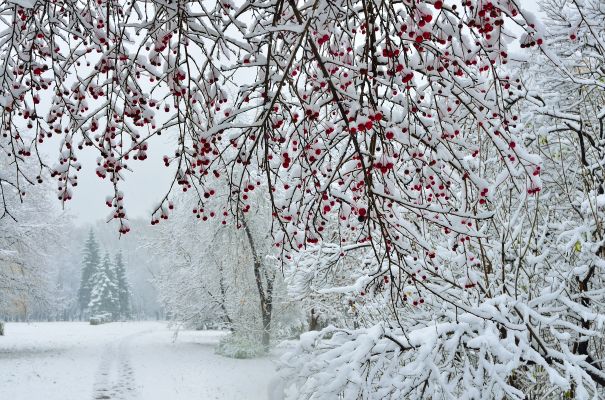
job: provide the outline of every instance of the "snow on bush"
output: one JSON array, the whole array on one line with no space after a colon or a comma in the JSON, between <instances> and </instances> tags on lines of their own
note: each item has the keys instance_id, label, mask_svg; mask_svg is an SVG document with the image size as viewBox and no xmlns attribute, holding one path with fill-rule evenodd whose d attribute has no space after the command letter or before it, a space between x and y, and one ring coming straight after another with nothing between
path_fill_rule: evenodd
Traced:
<instances>
[{"instance_id":1,"label":"snow on bush","mask_svg":"<svg viewBox=\"0 0 605 400\"><path fill-rule=\"evenodd\" d=\"M237 333L224 336L220 341L216 348L216 353L231 358L241 359L256 358L266 354L265 348L262 344L258 337Z\"/></svg>"}]
</instances>

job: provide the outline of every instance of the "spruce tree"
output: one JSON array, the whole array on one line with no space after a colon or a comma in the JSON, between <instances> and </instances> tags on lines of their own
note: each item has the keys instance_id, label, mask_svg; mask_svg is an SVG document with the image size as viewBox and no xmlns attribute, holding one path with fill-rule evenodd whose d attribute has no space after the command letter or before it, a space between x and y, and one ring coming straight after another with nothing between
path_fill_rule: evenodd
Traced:
<instances>
[{"instance_id":1,"label":"spruce tree","mask_svg":"<svg viewBox=\"0 0 605 400\"><path fill-rule=\"evenodd\" d=\"M96 271L99 269L100 263L99 247L95 239L94 233L91 228L88 238L85 243L83 254L82 269L80 287L78 293L78 303L81 315L82 315L89 305L91 299L92 279Z\"/></svg>"},{"instance_id":2,"label":"spruce tree","mask_svg":"<svg viewBox=\"0 0 605 400\"><path fill-rule=\"evenodd\" d=\"M130 289L127 281L125 269L122 252L120 251L116 254L115 263L115 274L117 287L118 291L119 307L119 313L121 317L126 318L130 318Z\"/></svg>"},{"instance_id":3,"label":"spruce tree","mask_svg":"<svg viewBox=\"0 0 605 400\"><path fill-rule=\"evenodd\" d=\"M101 266L93 276L89 307L93 315L106 314L111 314L112 319L116 319L119 313L119 306L118 291L115 279L115 275L112 267L110 258L107 253L104 258Z\"/></svg>"}]
</instances>

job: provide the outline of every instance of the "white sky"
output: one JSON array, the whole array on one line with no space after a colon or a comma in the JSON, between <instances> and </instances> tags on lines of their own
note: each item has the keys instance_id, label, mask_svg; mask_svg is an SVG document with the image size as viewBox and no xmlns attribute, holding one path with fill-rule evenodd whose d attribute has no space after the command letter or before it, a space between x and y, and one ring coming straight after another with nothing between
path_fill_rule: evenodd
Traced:
<instances>
[{"instance_id":1,"label":"white sky","mask_svg":"<svg viewBox=\"0 0 605 400\"><path fill-rule=\"evenodd\" d=\"M134 170L125 172L125 181L121 188L125 194L125 204L128 217L132 218L143 217L150 220L152 211L158 204L164 193L168 188L173 175L172 168L166 168L162 160L163 155L172 153L175 149L166 143L166 137L151 142L147 161L130 161L130 167ZM66 203L65 210L74 216L77 224L85 224L94 222L100 219L108 220L111 209L105 205L105 197L112 194L112 187L109 180L97 177L95 172L97 155L93 149L89 148L79 154L82 168L78 175L78 185L73 192L73 199Z\"/></svg>"}]
</instances>

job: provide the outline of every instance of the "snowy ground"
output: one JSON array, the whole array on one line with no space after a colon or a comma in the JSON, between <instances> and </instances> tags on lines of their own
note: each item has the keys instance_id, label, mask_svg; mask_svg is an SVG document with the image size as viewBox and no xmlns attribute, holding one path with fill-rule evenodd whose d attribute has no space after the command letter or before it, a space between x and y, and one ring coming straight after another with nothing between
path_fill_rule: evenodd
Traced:
<instances>
[{"instance_id":1,"label":"snowy ground","mask_svg":"<svg viewBox=\"0 0 605 400\"><path fill-rule=\"evenodd\" d=\"M101 399L124 400L204 400L208 399L235 400L267 400L267 385L275 374L274 363L271 359L241 360L225 358L214 353L214 347L223 333L182 331L174 342L174 334L164 324L153 322L113 323L97 326L91 326L85 323L55 323L7 324L5 337L0 337L0 398L14 400L92 400Z\"/></svg>"}]
</instances>

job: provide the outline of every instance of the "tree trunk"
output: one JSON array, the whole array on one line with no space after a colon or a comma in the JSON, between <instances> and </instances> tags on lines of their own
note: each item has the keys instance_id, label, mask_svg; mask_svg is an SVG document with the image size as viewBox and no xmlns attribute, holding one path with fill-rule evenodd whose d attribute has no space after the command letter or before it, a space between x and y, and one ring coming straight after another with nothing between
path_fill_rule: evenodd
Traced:
<instances>
[{"instance_id":1,"label":"tree trunk","mask_svg":"<svg viewBox=\"0 0 605 400\"><path fill-rule=\"evenodd\" d=\"M0 336L4 336L4 324L1 320L0 323Z\"/></svg>"},{"instance_id":2,"label":"tree trunk","mask_svg":"<svg viewBox=\"0 0 605 400\"><path fill-rule=\"evenodd\" d=\"M309 322L309 326L308 330L311 331L318 331L320 330L319 319L320 315L315 313L315 309L311 309L310 314Z\"/></svg>"},{"instance_id":3,"label":"tree trunk","mask_svg":"<svg viewBox=\"0 0 605 400\"><path fill-rule=\"evenodd\" d=\"M261 272L262 268L262 261L258 254L253 237L245 218L242 213L241 219L251 250L253 257L254 274L257 288L259 293L263 329L262 336L262 344L265 350L268 351L270 343L270 337L272 313L272 294L274 277L269 277L265 270L265 278L267 282L267 286L266 291L263 285Z\"/></svg>"},{"instance_id":4,"label":"tree trunk","mask_svg":"<svg viewBox=\"0 0 605 400\"><path fill-rule=\"evenodd\" d=\"M217 264L219 272L219 284L221 297L220 302L220 307L224 314L225 319L229 325L231 330L233 329L233 325L231 317L229 315L226 305L227 301L227 297L225 279L225 275L223 269L223 265L221 261Z\"/></svg>"},{"instance_id":5,"label":"tree trunk","mask_svg":"<svg viewBox=\"0 0 605 400\"><path fill-rule=\"evenodd\" d=\"M262 340L262 344L266 352L267 351L268 351L270 344L271 319L271 315L270 314L267 314L263 315L263 325Z\"/></svg>"}]
</instances>

